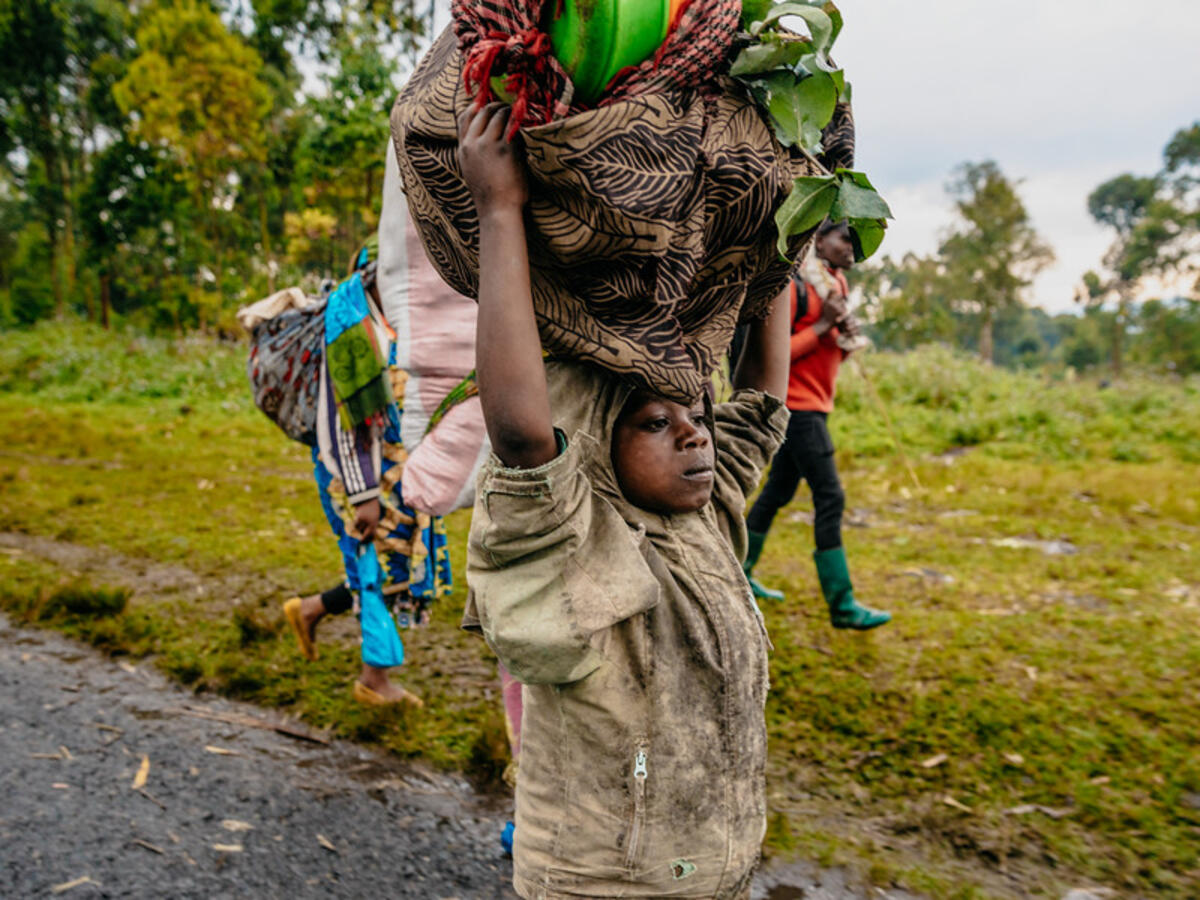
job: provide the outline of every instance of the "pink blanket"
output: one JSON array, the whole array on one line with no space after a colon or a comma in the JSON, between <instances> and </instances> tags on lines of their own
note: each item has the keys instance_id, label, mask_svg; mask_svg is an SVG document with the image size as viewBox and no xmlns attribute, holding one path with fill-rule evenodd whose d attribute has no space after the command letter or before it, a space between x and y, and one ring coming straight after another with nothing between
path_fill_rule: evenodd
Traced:
<instances>
[{"instance_id":1,"label":"pink blanket","mask_svg":"<svg viewBox=\"0 0 1200 900\"><path fill-rule=\"evenodd\" d=\"M473 503L475 474L489 451L479 400L475 396L453 408L430 434L425 434L429 419L446 395L474 369L476 303L447 286L428 261L410 217L402 189L396 158L388 145L383 204L379 227L379 255L378 280L384 313L397 335L397 363L409 373L403 406L402 438L410 454L401 483L405 502L424 512L441 515Z\"/></svg>"}]
</instances>

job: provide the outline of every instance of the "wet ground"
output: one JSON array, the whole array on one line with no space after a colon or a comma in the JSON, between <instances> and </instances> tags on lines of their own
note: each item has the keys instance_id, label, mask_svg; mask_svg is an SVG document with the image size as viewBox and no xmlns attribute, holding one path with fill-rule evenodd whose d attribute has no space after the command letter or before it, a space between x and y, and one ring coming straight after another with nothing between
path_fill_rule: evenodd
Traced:
<instances>
[{"instance_id":1,"label":"wet ground","mask_svg":"<svg viewBox=\"0 0 1200 900\"><path fill-rule=\"evenodd\" d=\"M53 633L19 628L0 618L0 897L264 898L355 897L510 898L511 865L497 844L505 812L497 799L477 796L464 780L424 770L346 742L322 743L319 736L256 707L181 691L148 666L112 660ZM905 898L906 894L856 888L839 871L798 864L764 871L755 886L755 900L864 900L869 897Z\"/></svg>"}]
</instances>

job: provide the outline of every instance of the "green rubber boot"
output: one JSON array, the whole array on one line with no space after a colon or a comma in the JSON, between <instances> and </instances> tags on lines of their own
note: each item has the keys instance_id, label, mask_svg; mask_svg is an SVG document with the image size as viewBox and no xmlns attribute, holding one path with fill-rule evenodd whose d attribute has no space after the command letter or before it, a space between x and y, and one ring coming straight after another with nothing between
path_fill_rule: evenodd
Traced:
<instances>
[{"instance_id":1,"label":"green rubber boot","mask_svg":"<svg viewBox=\"0 0 1200 900\"><path fill-rule=\"evenodd\" d=\"M780 591L769 589L758 582L752 575L752 570L757 563L762 550L766 535L758 532L748 531L748 548L746 560L743 565L743 569L753 594L757 598L778 601L784 599L784 594Z\"/></svg>"},{"instance_id":2,"label":"green rubber boot","mask_svg":"<svg viewBox=\"0 0 1200 900\"><path fill-rule=\"evenodd\" d=\"M854 598L844 547L813 553L822 592L829 607L831 623L837 629L870 630L891 621L891 614L860 605Z\"/></svg>"}]
</instances>

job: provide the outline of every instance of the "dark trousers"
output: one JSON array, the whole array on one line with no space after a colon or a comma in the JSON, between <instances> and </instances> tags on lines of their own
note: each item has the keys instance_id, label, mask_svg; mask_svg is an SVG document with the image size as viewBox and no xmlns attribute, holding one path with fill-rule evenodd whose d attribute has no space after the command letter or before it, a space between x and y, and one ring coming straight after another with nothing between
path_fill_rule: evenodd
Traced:
<instances>
[{"instance_id":1,"label":"dark trousers","mask_svg":"<svg viewBox=\"0 0 1200 900\"><path fill-rule=\"evenodd\" d=\"M349 611L353 606L354 594L345 583L341 583L321 594L322 603L327 613L337 615Z\"/></svg>"},{"instance_id":2,"label":"dark trousers","mask_svg":"<svg viewBox=\"0 0 1200 900\"><path fill-rule=\"evenodd\" d=\"M826 414L813 411L791 411L785 440L773 460L766 484L747 517L747 526L750 531L766 534L778 510L791 501L802 478L809 484L814 507L814 530L816 550L828 550L842 546L841 523L845 505L845 495L839 480L834 459L834 447L827 425Z\"/></svg>"}]
</instances>

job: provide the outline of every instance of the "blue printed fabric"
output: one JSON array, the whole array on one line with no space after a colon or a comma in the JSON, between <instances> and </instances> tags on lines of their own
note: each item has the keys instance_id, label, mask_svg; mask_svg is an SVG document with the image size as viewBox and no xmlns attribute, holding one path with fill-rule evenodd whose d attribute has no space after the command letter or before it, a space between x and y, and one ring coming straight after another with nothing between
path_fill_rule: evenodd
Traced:
<instances>
[{"instance_id":1,"label":"blue printed fabric","mask_svg":"<svg viewBox=\"0 0 1200 900\"><path fill-rule=\"evenodd\" d=\"M441 517L420 515L404 503L400 478L388 478L388 473L402 461L401 410L396 403L388 405L382 439L381 485L395 484L380 495L381 520L398 519L385 536L377 536L374 549L380 574L380 600L387 606L399 599L408 605L399 618L404 626L414 617L420 623L431 603L451 592L452 578L446 532ZM359 597L360 614L364 604L364 584L361 573L363 543L348 533L354 522L354 509L346 499L344 488L321 461L318 447L312 450L313 471L323 511L339 547L348 585ZM366 640L366 622L362 626Z\"/></svg>"},{"instance_id":2,"label":"blue printed fabric","mask_svg":"<svg viewBox=\"0 0 1200 900\"><path fill-rule=\"evenodd\" d=\"M356 273L343 281L330 295L325 306L325 344L332 343L345 332L369 317L369 311L360 276Z\"/></svg>"},{"instance_id":3,"label":"blue printed fabric","mask_svg":"<svg viewBox=\"0 0 1200 900\"><path fill-rule=\"evenodd\" d=\"M357 560L357 567L360 587L359 598L359 619L362 638L361 647L361 658L367 665L383 668L388 668L401 665L404 660L404 649L390 611L384 601L382 590L383 574L373 544L364 544Z\"/></svg>"}]
</instances>

